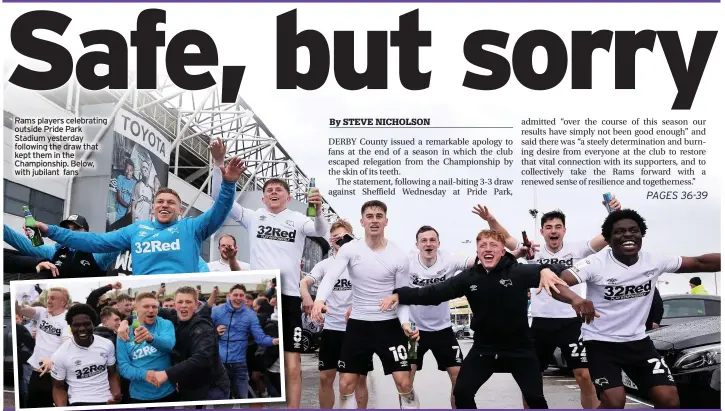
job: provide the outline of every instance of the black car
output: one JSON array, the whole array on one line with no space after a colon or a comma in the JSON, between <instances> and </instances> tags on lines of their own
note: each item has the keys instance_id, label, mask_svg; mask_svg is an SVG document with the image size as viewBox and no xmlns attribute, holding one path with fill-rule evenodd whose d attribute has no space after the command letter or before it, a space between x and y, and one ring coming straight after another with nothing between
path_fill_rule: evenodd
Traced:
<instances>
[{"instance_id":1,"label":"black car","mask_svg":"<svg viewBox=\"0 0 725 411\"><path fill-rule=\"evenodd\" d=\"M720 409L721 405L720 383L721 329L719 316L699 318L683 323L675 324L650 331L648 334L673 375L680 396L681 408ZM639 392L635 384L623 374L624 383L627 391L640 398L647 400L647 393Z\"/></svg>"},{"instance_id":2,"label":"black car","mask_svg":"<svg viewBox=\"0 0 725 411\"><path fill-rule=\"evenodd\" d=\"M662 296L664 311L663 318L659 325L666 326L690 321L700 317L720 317L720 311L721 297L714 295L702 295L681 294L677 295L670 295Z\"/></svg>"},{"instance_id":3,"label":"black car","mask_svg":"<svg viewBox=\"0 0 725 411\"><path fill-rule=\"evenodd\" d=\"M720 317L720 309L721 297L714 295L703 295L678 294L662 296L664 310L663 317L659 324L662 327L688 322L699 318L710 317ZM549 365L563 370L569 369L561 354L560 349L556 348Z\"/></svg>"}]
</instances>

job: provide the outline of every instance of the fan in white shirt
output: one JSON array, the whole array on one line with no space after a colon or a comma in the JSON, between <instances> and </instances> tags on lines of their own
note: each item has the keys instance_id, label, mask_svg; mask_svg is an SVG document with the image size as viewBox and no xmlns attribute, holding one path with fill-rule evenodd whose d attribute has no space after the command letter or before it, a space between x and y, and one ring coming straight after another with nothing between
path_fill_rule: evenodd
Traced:
<instances>
[{"instance_id":1,"label":"fan in white shirt","mask_svg":"<svg viewBox=\"0 0 725 411\"><path fill-rule=\"evenodd\" d=\"M410 280L408 271L409 265L407 254L385 238L384 231L387 221L387 206L381 201L374 200L364 203L361 209L361 222L365 231L365 240L354 240L341 247L318 288L317 299L313 306L312 319L321 323L326 300L331 297L335 285L347 267L352 284L352 310L347 326L338 368L340 374L340 408L356 408L354 394L360 375L366 375L373 353L380 357L386 375L392 373L398 391L401 408L420 408L413 390L409 362L407 356L408 336L418 340L418 331L412 331L409 321L409 306L399 306L396 311L381 311L381 303L397 287L407 286Z\"/></svg>"},{"instance_id":2,"label":"fan in white shirt","mask_svg":"<svg viewBox=\"0 0 725 411\"><path fill-rule=\"evenodd\" d=\"M332 293L326 302L328 309L320 339L320 346L318 356L318 369L320 373L320 379L319 400L321 409L333 409L335 398L333 386L336 376L345 336L347 321L346 315L352 307L352 281L346 268L335 284ZM330 231L330 243L332 247L330 257L317 263L310 272L300 281L300 289L303 300L303 310L308 314L312 311L313 301L309 291L309 287L319 285L334 262L336 254L344 242L353 241L353 229L349 222L341 219L332 224ZM368 394L367 385L367 375L363 374L359 377L355 393L358 409L367 409ZM373 367L371 361L369 369L371 372Z\"/></svg>"},{"instance_id":3,"label":"fan in white shirt","mask_svg":"<svg viewBox=\"0 0 725 411\"><path fill-rule=\"evenodd\" d=\"M21 307L16 303L16 312L24 317L32 319L37 322L36 344L33 354L28 362L33 368L28 388L28 408L53 407L53 394L52 379L49 373L52 366L51 357L63 343L71 338L71 330L66 320L66 307L70 299L67 289L58 287L48 289L47 308L37 307Z\"/></svg>"},{"instance_id":4,"label":"fan in white shirt","mask_svg":"<svg viewBox=\"0 0 725 411\"><path fill-rule=\"evenodd\" d=\"M78 304L68 310L66 318L72 330L73 338L64 342L58 350L52 356L53 399L56 407L75 406L84 406L113 404L121 400L121 389L119 376L116 367L115 346L109 339L93 335L94 324L98 321L97 316L93 308L85 304ZM69 388L66 392L66 382Z\"/></svg>"},{"instance_id":5,"label":"fan in white shirt","mask_svg":"<svg viewBox=\"0 0 725 411\"><path fill-rule=\"evenodd\" d=\"M289 186L284 180L274 178L266 181L263 187L263 202L266 207L255 210L247 209L235 202L230 215L233 220L244 227L249 235L251 270L270 269L279 269L281 278L282 308L282 332L284 336L286 396L288 408L299 408L301 397L301 386L302 316L299 286L300 276L300 262L302 258L306 237L327 237L330 225L322 214L322 198L317 188L312 188L307 202L317 208L317 217L311 218L286 208L291 198ZM219 195L222 177L221 167L224 163L225 148L220 138L211 143L210 149L215 166L212 172L212 196L215 200Z\"/></svg>"},{"instance_id":6,"label":"fan in white shirt","mask_svg":"<svg viewBox=\"0 0 725 411\"><path fill-rule=\"evenodd\" d=\"M455 384L463 357L460 346L453 331L450 316L450 307L448 301L436 306L410 306L410 316L421 333L417 351L417 358L411 365L411 379L414 379L417 370L422 369L423 359L429 349L434 355L440 371L447 371L453 388ZM440 253L439 233L432 226L423 226L416 232L416 242L417 252L409 254L409 263L410 287L422 287L441 282L456 275L463 270L472 266L476 259ZM451 406L455 409L455 401L451 393Z\"/></svg>"},{"instance_id":7,"label":"fan in white shirt","mask_svg":"<svg viewBox=\"0 0 725 411\"><path fill-rule=\"evenodd\" d=\"M238 251L237 245L235 237L229 234L226 234L219 238L218 247L220 254L220 259L216 261L208 263L209 272L219 272L240 271L249 270L249 264L236 260L236 258Z\"/></svg>"},{"instance_id":8,"label":"fan in white shirt","mask_svg":"<svg viewBox=\"0 0 725 411\"><path fill-rule=\"evenodd\" d=\"M581 321L571 307L554 299L546 293L537 293L532 288L530 312L532 316L531 333L542 374L547 368L557 346L568 367L573 370L576 381L580 388L580 400L583 409L594 409L600 405L588 369L588 362L583 342L581 338ZM545 242L544 249L538 249L538 245L533 246L534 256L528 263L541 264L559 264L568 268L580 260L605 248L608 244L600 233L589 241L583 242L564 242L566 231L566 215L558 209L542 214L540 232ZM502 233L506 238L506 246L522 248L520 243L497 221L487 208L479 205L473 211L489 223L491 228ZM586 294L586 284L581 284L570 288L583 298ZM619 202L614 196L609 205L612 210L622 209Z\"/></svg>"},{"instance_id":9,"label":"fan in white shirt","mask_svg":"<svg viewBox=\"0 0 725 411\"><path fill-rule=\"evenodd\" d=\"M611 248L586 258L561 274L561 278L571 286L587 282L588 301L565 287L553 292L554 298L571 304L575 311L582 316L587 324L582 327L591 377L600 396L601 408L609 409L624 408L626 397L622 379L623 370L639 389L648 393L656 408L679 408L679 396L670 370L645 333L645 322L651 306L658 277L664 273L720 272L720 253L707 254L695 257L664 256L641 251L642 241L647 229L644 219L635 211L627 209L610 213L602 226L602 234Z\"/></svg>"}]
</instances>

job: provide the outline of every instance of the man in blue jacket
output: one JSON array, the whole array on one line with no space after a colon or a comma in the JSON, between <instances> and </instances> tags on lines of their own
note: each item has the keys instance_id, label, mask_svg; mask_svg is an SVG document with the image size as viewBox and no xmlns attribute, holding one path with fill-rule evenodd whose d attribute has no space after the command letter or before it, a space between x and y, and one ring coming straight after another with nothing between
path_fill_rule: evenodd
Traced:
<instances>
[{"instance_id":1,"label":"man in blue jacket","mask_svg":"<svg viewBox=\"0 0 725 411\"><path fill-rule=\"evenodd\" d=\"M248 373L246 355L250 333L259 347L268 347L279 344L279 339L268 336L264 333L258 319L256 312L246 306L246 288L241 283L233 286L230 290L226 304L214 307L212 311L212 319L220 336L219 343L219 354L228 374L235 399L246 399L248 392Z\"/></svg>"},{"instance_id":2,"label":"man in blue jacket","mask_svg":"<svg viewBox=\"0 0 725 411\"><path fill-rule=\"evenodd\" d=\"M162 371L171 367L171 353L176 342L174 324L170 321L157 317L159 304L155 296L151 293L140 293L136 298L136 307L139 325L131 329L131 340L127 342L117 336L116 351L119 371L122 377L130 380L130 403L168 402L177 401L178 394L172 384L168 381L156 388L155 382L154 371Z\"/></svg>"},{"instance_id":3,"label":"man in blue jacket","mask_svg":"<svg viewBox=\"0 0 725 411\"><path fill-rule=\"evenodd\" d=\"M160 188L155 196L153 207L154 221L139 221L113 232L103 234L74 232L57 226L50 226L38 221L36 225L43 234L57 242L87 252L105 252L131 250L134 275L185 273L198 272L202 242L222 226L234 203L235 183L240 177L244 169L241 158L235 156L223 170L223 182L220 194L211 209L197 217L178 220L181 210L181 199L175 191L169 188Z\"/></svg>"}]
</instances>

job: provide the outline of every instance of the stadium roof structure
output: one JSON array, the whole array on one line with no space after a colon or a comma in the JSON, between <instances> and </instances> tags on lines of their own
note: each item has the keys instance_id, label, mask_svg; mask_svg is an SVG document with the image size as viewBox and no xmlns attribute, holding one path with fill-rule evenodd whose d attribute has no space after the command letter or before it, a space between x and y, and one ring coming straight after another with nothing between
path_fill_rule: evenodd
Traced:
<instances>
[{"instance_id":1,"label":"stadium roof structure","mask_svg":"<svg viewBox=\"0 0 725 411\"><path fill-rule=\"evenodd\" d=\"M241 156L247 168L237 186L243 191L261 189L265 181L272 178L281 178L289 183L292 199L304 202L310 179L295 163L292 157L283 147L272 132L239 95L233 103L221 103L221 88L217 85L204 90L192 91L180 89L165 76L158 76L156 90L136 90L134 81L128 90L112 90L88 91L71 82L60 88L40 93L45 97L74 114L79 116L81 105L92 104L115 103L112 119L121 107L135 112L151 124L157 126L172 145L169 171L198 189L197 196L189 202L188 213L202 192L211 193L211 170L212 160L209 149L210 142L220 137L228 149L225 157ZM337 218L337 213L323 197L323 215L332 222ZM98 138L111 125L110 121L108 126L99 132Z\"/></svg>"}]
</instances>

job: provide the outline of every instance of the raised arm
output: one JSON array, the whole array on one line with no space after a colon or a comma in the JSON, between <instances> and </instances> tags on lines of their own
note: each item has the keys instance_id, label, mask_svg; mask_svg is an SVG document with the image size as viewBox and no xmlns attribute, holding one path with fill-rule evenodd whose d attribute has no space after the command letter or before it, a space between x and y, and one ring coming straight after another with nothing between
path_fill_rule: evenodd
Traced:
<instances>
[{"instance_id":1,"label":"raised arm","mask_svg":"<svg viewBox=\"0 0 725 411\"><path fill-rule=\"evenodd\" d=\"M473 210L473 213L478 215L482 219L488 223L490 229L498 232L502 234L505 238L505 245L507 249L511 250L515 250L519 245L519 241L510 234L496 219L486 206L476 205Z\"/></svg>"},{"instance_id":2,"label":"raised arm","mask_svg":"<svg viewBox=\"0 0 725 411\"><path fill-rule=\"evenodd\" d=\"M710 272L719 272L721 268L721 257L720 253L712 253L694 257L681 257L681 263L679 268L674 272L679 273L687 273Z\"/></svg>"},{"instance_id":3,"label":"raised arm","mask_svg":"<svg viewBox=\"0 0 725 411\"><path fill-rule=\"evenodd\" d=\"M193 228L198 241L203 241L219 229L223 224L233 207L234 201L236 182L224 180L221 189L219 196L215 200L211 208L192 220Z\"/></svg>"},{"instance_id":4,"label":"raised arm","mask_svg":"<svg viewBox=\"0 0 725 411\"><path fill-rule=\"evenodd\" d=\"M34 247L31 242L26 236L15 231L6 224L4 224L3 240L8 244L20 252L22 255L35 257L50 260L54 255L58 247L54 245L45 245L37 247Z\"/></svg>"},{"instance_id":5,"label":"raised arm","mask_svg":"<svg viewBox=\"0 0 725 411\"><path fill-rule=\"evenodd\" d=\"M609 244L600 233L590 240L589 245L594 253L598 252L605 248ZM611 200L609 205L612 210L621 210L621 205L614 195ZM604 201L602 201L602 205L604 205Z\"/></svg>"},{"instance_id":6,"label":"raised arm","mask_svg":"<svg viewBox=\"0 0 725 411\"><path fill-rule=\"evenodd\" d=\"M317 216L306 221L303 226L303 232L306 236L315 237L325 237L329 232L329 225L327 219L322 214L322 197L319 192L319 188L313 188L308 198L309 203L316 207L317 211Z\"/></svg>"},{"instance_id":7,"label":"raised arm","mask_svg":"<svg viewBox=\"0 0 725 411\"><path fill-rule=\"evenodd\" d=\"M210 144L210 150L212 155L214 166L212 170L212 197L215 201L219 197L222 181L223 180L222 169L224 166L224 157L226 150L220 138L217 139ZM250 214L251 210L245 209L235 201L234 202L232 209L229 216L235 221L246 228L248 228L245 218Z\"/></svg>"},{"instance_id":8,"label":"raised arm","mask_svg":"<svg viewBox=\"0 0 725 411\"><path fill-rule=\"evenodd\" d=\"M61 227L52 225L48 226L42 223L38 222L38 226L48 237L61 244L67 245L77 250L94 253L103 253L123 251L132 248L132 236L136 229L136 225L133 224L113 232L100 234L96 233L72 231Z\"/></svg>"}]
</instances>

